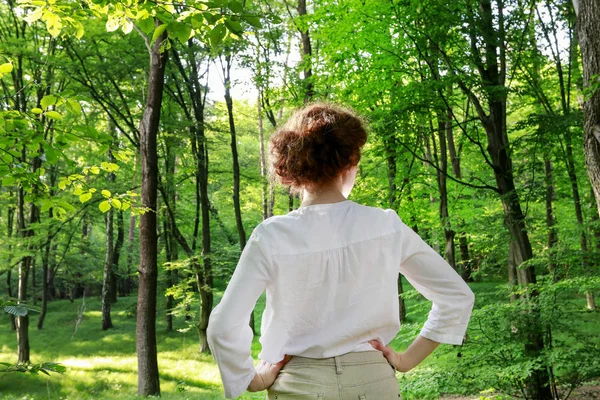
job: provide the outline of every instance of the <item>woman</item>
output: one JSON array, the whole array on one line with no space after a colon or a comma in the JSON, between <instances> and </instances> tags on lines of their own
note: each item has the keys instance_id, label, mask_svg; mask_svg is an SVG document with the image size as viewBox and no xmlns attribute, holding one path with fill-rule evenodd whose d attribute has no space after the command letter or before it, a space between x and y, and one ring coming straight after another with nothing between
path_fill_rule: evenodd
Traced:
<instances>
[{"instance_id":1,"label":"woman","mask_svg":"<svg viewBox=\"0 0 600 400\"><path fill-rule=\"evenodd\" d=\"M418 364L441 343L461 345L474 302L473 293L455 271L415 233L403 223L394 211L364 206L347 200L355 180L361 149L367 138L362 121L350 111L334 105L317 103L299 110L271 138L272 170L283 184L303 194L300 208L286 215L269 218L256 227L247 244L220 303L211 314L208 330L209 344L219 368L227 398L234 398L246 391L268 390L267 399L396 399L400 397L395 371L406 372ZM387 345L400 331L397 280L399 272L433 304L427 320L419 335L404 353L397 353ZM247 323L256 301L265 289L267 294L261 329L261 362L255 368L250 353L253 334Z\"/></svg>"}]
</instances>

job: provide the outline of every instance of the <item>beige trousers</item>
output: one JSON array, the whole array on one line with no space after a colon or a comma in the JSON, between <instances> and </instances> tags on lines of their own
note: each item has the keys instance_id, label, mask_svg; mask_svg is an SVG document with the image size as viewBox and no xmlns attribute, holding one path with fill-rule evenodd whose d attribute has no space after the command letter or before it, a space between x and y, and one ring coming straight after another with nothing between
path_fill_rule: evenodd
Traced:
<instances>
[{"instance_id":1,"label":"beige trousers","mask_svg":"<svg viewBox=\"0 0 600 400\"><path fill-rule=\"evenodd\" d=\"M314 359L295 356L286 364L269 390L267 396L267 400L307 400L311 399L324 400L396 400L401 399L394 369L387 361L381 352L376 351L350 353L335 357L323 359Z\"/></svg>"}]
</instances>

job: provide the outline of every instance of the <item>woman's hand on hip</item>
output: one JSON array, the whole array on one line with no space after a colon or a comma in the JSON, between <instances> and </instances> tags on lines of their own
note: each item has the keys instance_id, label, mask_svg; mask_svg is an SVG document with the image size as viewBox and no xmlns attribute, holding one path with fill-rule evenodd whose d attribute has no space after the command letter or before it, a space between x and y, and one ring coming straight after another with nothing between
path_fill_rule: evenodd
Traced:
<instances>
[{"instance_id":1,"label":"woman's hand on hip","mask_svg":"<svg viewBox=\"0 0 600 400\"><path fill-rule=\"evenodd\" d=\"M402 372L407 372L419 364L435 350L440 343L424 337L420 335L418 335L411 345L402 353L398 353L388 346L384 346L381 342L374 340L368 342L377 350L381 351L390 364L395 367L396 370Z\"/></svg>"},{"instance_id":2,"label":"woman's hand on hip","mask_svg":"<svg viewBox=\"0 0 600 400\"><path fill-rule=\"evenodd\" d=\"M256 368L256 375L250 383L247 389L248 391L253 392L262 391L270 388L273 384L278 374L282 368L291 358L291 356L286 355L283 360L275 364L271 364L263 360L262 359Z\"/></svg>"},{"instance_id":3,"label":"woman's hand on hip","mask_svg":"<svg viewBox=\"0 0 600 400\"><path fill-rule=\"evenodd\" d=\"M377 350L381 351L389 363L398 371L403 372L407 372L407 369L403 368L402 363L402 354L397 352L390 347L389 346L385 346L380 342L376 340L372 340L368 342Z\"/></svg>"}]
</instances>

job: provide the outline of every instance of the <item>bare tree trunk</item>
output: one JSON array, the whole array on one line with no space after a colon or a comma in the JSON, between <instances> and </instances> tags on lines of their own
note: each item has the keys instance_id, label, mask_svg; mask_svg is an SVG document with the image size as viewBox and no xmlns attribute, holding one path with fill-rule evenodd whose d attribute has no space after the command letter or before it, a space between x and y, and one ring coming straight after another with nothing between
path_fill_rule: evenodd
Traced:
<instances>
[{"instance_id":1,"label":"bare tree trunk","mask_svg":"<svg viewBox=\"0 0 600 400\"><path fill-rule=\"evenodd\" d=\"M200 210L197 207L194 234L191 248L177 228L173 214L169 212L174 232L179 243L186 254L192 261L196 274L196 282L200 297L200 313L197 326L200 346L200 352L209 352L207 337L208 322L213 303L213 283L211 253L210 204L208 196L208 170L209 160L205 134L204 117L204 107L206 99L206 90L200 87L200 79L194 46L194 42L190 39L188 43L187 55L190 59L188 63L192 73L187 73L184 65L177 52L173 51L174 61L181 76L184 80L192 107L192 114L183 103L183 110L189 118L195 119L195 124L190 128L192 151L196 159L196 203L200 205ZM194 253L200 216L202 223L201 231L202 237L202 265Z\"/></svg>"},{"instance_id":2,"label":"bare tree trunk","mask_svg":"<svg viewBox=\"0 0 600 400\"><path fill-rule=\"evenodd\" d=\"M7 287L7 294L9 298L13 297L12 284L11 277L12 279L12 267L10 267L12 264L12 245L10 239L12 238L13 232L14 223L15 209L14 207L9 206L7 212L7 236L9 240L8 249L8 256L7 265L9 265L9 269L7 271L6 283ZM11 331L16 331L16 320L14 315L10 314ZM13 194L11 190L11 199Z\"/></svg>"},{"instance_id":3,"label":"bare tree trunk","mask_svg":"<svg viewBox=\"0 0 600 400\"><path fill-rule=\"evenodd\" d=\"M176 204L177 198L175 184L176 156L174 146L174 140L169 137L164 138L165 155L164 159L165 167L165 178L164 189L169 203L167 207L175 214L177 209ZM172 222L168 215L169 211L165 208L163 215L164 239L166 254L166 261L170 264L176 262L178 258L178 245L173 230ZM173 331L173 319L174 297L171 295L166 295L166 305L165 314L168 332ZM177 271L168 267L166 272L167 278L167 289L171 288L176 283L177 277Z\"/></svg>"},{"instance_id":4,"label":"bare tree trunk","mask_svg":"<svg viewBox=\"0 0 600 400\"><path fill-rule=\"evenodd\" d=\"M303 82L305 90L305 103L310 102L313 98L315 93L314 90L314 84L312 80L312 50L308 27L305 29L300 29L302 48L302 60L304 76ZM307 14L306 4L306 0L298 0L298 4L297 11L301 19Z\"/></svg>"},{"instance_id":5,"label":"bare tree trunk","mask_svg":"<svg viewBox=\"0 0 600 400\"><path fill-rule=\"evenodd\" d=\"M261 100L261 93L259 92L257 103L258 124L258 128L260 148L260 166L261 170L262 190L262 212L263 220L267 219L270 215L269 211L269 195L268 191L269 187L269 183L267 177L267 173L266 158L264 136L263 122ZM271 213L272 216L272 210Z\"/></svg>"},{"instance_id":6,"label":"bare tree trunk","mask_svg":"<svg viewBox=\"0 0 600 400\"><path fill-rule=\"evenodd\" d=\"M225 100L228 113L228 118L231 140L230 140L233 165L233 199L235 216L241 250L243 251L246 243L246 234L244 228L241 214L240 199L240 173L237 146L236 130L233 112L233 102L230 91L231 85L230 70L231 72L231 52L225 55L224 79L225 93Z\"/></svg>"},{"instance_id":7,"label":"bare tree trunk","mask_svg":"<svg viewBox=\"0 0 600 400\"><path fill-rule=\"evenodd\" d=\"M546 155L544 160L546 195L545 193L546 215L546 227L548 231L547 236L547 244L549 251L549 265L548 263L549 271L553 275L553 280L555 283L558 279L556 273L556 266L554 248L558 241L558 235L555 226L555 221L553 209L554 188L553 183L553 179L552 164Z\"/></svg>"},{"instance_id":8,"label":"bare tree trunk","mask_svg":"<svg viewBox=\"0 0 600 400\"><path fill-rule=\"evenodd\" d=\"M42 256L42 300L41 311L38 320L37 329L39 330L43 329L43 325L45 317L47 312L48 292L48 280L49 268L51 253L52 245L51 247L52 237L49 230L46 236L46 242ZM48 216L50 220L53 218L53 213L51 208L48 212Z\"/></svg>"},{"instance_id":9,"label":"bare tree trunk","mask_svg":"<svg viewBox=\"0 0 600 400\"><path fill-rule=\"evenodd\" d=\"M113 327L110 313L111 309L110 289L113 263L113 220L114 210L112 207L105 213L106 245L105 258L103 275L102 298L102 329L106 330Z\"/></svg>"},{"instance_id":10,"label":"bare tree trunk","mask_svg":"<svg viewBox=\"0 0 600 400\"><path fill-rule=\"evenodd\" d=\"M391 133L390 136L384 138L384 144L387 156L386 157L388 176L388 204L391 209L397 210L398 204L398 190L396 182L397 174L397 159L396 155L397 149L396 139ZM406 319L406 307L404 299L401 295L403 294L402 276L398 274L398 280L397 284L399 296L398 300L399 302L399 318L400 322L404 322Z\"/></svg>"},{"instance_id":11,"label":"bare tree trunk","mask_svg":"<svg viewBox=\"0 0 600 400\"><path fill-rule=\"evenodd\" d=\"M157 289L157 218L156 214L158 165L157 160L157 135L159 127L160 114L163 91L165 66L167 61L167 52L160 53L160 46L166 38L166 31L155 40L150 56L150 70L149 74L147 103L140 125L140 145L142 186L141 197L142 206L148 209L140 218L140 254L139 281L136 334L136 347L138 359L138 395L147 396L160 396L160 387L157 358L156 335L156 311ZM156 18L155 22L158 27L160 23Z\"/></svg>"},{"instance_id":12,"label":"bare tree trunk","mask_svg":"<svg viewBox=\"0 0 600 400\"><path fill-rule=\"evenodd\" d=\"M105 225L106 241L105 258L103 272L103 281L101 297L102 299L102 329L106 330L113 327L111 317L111 283L113 278L114 226L114 208L111 206L104 216L105 218ZM116 176L114 173L110 173L108 177L108 182L113 183L115 182ZM110 149L108 152L108 158L111 163L114 159Z\"/></svg>"},{"instance_id":13,"label":"bare tree trunk","mask_svg":"<svg viewBox=\"0 0 600 400\"><path fill-rule=\"evenodd\" d=\"M123 279L118 275L119 269L120 254L124 243L124 220L123 211L119 210L117 214L117 236L114 247L113 251L112 260L112 266L110 288L110 299L111 303L117 303L118 285L118 280Z\"/></svg>"},{"instance_id":14,"label":"bare tree trunk","mask_svg":"<svg viewBox=\"0 0 600 400\"><path fill-rule=\"evenodd\" d=\"M30 363L30 351L28 331L29 323L29 317L26 315L16 317L16 327L18 346L18 362L26 363ZM19 266L19 273L17 301L20 303L27 301L27 285L30 263L31 265L31 256L26 256L21 259ZM18 200L17 210L18 226L18 234L25 242L27 237L31 236L30 231L26 230L25 223L25 199L23 187L19 187L17 192ZM33 212L34 205L31 205Z\"/></svg>"}]
</instances>

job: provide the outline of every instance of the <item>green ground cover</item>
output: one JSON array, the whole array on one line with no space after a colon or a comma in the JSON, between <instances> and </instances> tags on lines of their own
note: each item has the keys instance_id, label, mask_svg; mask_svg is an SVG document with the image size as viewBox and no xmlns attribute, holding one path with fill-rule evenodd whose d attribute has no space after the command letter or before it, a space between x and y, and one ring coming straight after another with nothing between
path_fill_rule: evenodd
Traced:
<instances>
[{"instance_id":1,"label":"green ground cover","mask_svg":"<svg viewBox=\"0 0 600 400\"><path fill-rule=\"evenodd\" d=\"M56 361L66 365L67 371L64 375L54 374L50 376L16 373L0 374L0 400L59 399L134 399L137 385L135 342L135 315L136 297L119 298L112 311L114 328L107 331L101 331L100 299L96 297L76 300L72 303L67 300L50 302L45 328L38 332L32 320L30 334L32 362ZM158 318L157 333L162 397L166 399L223 399L218 370L211 356L198 353L196 329L185 330L189 327L183 319L176 319L174 332L167 332L165 318L161 313ZM426 392L439 376L439 368L451 368L461 362L459 346L440 346L433 356L412 372L399 377L400 384L407 387L406 398L417 398L420 389ZM416 296L407 299L408 321L391 345L397 349L404 349L418 332L429 308L429 303ZM8 315L0 315L0 361L16 362L16 336L10 329ZM495 293L498 283L476 283L471 285L478 299L477 307L485 303L497 301ZM264 393L254 394L247 393L240 399L264 399ZM257 324L264 305L264 297L257 305ZM253 342L253 357L257 356L259 349L258 337ZM37 314L32 314L32 319L37 322ZM217 301L223 292L216 292Z\"/></svg>"}]
</instances>

